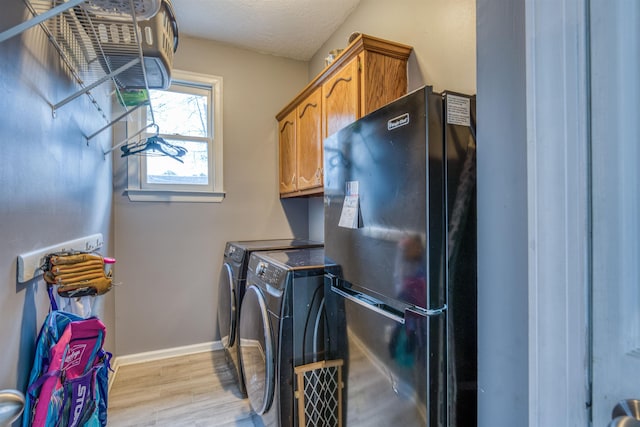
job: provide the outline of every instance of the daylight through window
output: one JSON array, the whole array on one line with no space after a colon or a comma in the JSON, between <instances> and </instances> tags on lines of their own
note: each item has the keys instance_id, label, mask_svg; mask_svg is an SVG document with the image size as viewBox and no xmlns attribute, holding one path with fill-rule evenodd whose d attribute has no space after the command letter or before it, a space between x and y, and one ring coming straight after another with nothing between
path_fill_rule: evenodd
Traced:
<instances>
[{"instance_id":1,"label":"daylight through window","mask_svg":"<svg viewBox=\"0 0 640 427\"><path fill-rule=\"evenodd\" d=\"M149 90L149 97L152 108L140 117L140 126L148 126L149 132L156 132L153 124L157 125L158 135L168 144L162 144L163 150L149 150L137 160L137 183L128 186L130 198L141 200L157 200L162 199L194 201L220 201L224 195L222 185L222 120L221 116L222 79L218 77L175 71L169 90ZM202 200L202 197L212 197L216 200ZM183 195L177 199L176 192Z\"/></svg>"}]
</instances>

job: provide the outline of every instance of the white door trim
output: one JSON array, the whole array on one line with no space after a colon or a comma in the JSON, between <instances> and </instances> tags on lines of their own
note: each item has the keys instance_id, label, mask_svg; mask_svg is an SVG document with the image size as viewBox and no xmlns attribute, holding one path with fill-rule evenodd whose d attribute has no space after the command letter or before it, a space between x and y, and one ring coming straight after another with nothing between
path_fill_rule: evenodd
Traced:
<instances>
[{"instance_id":1,"label":"white door trim","mask_svg":"<svg viewBox=\"0 0 640 427\"><path fill-rule=\"evenodd\" d=\"M527 0L526 7L527 156L529 299L529 426L589 426L589 350L588 332L590 251L589 232L590 223L589 194L589 156L588 27L587 0Z\"/></svg>"}]
</instances>

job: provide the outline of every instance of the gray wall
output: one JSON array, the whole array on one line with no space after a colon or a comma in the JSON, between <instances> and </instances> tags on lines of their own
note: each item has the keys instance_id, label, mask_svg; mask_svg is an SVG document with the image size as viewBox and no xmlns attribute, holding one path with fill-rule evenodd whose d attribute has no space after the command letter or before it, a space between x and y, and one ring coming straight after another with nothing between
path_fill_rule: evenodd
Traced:
<instances>
[{"instance_id":1,"label":"gray wall","mask_svg":"<svg viewBox=\"0 0 640 427\"><path fill-rule=\"evenodd\" d=\"M477 73L478 91L477 106L478 166L478 301L479 425L526 425L528 418L528 319L527 150L525 64L525 1L477 0Z\"/></svg>"},{"instance_id":2,"label":"gray wall","mask_svg":"<svg viewBox=\"0 0 640 427\"><path fill-rule=\"evenodd\" d=\"M224 183L227 195L222 203L165 203L131 202L123 195L125 164L117 158L115 176L115 252L118 259L117 277L123 284L116 289L117 331L116 351L119 356L208 342L219 339L217 328L217 286L225 242L230 240L302 237L308 236L307 200L280 200L278 194L277 126L275 115L308 81L307 63L252 52L204 40L182 37L174 65L176 69L223 76Z\"/></svg>"},{"instance_id":3,"label":"gray wall","mask_svg":"<svg viewBox=\"0 0 640 427\"><path fill-rule=\"evenodd\" d=\"M593 395L593 426L604 425L610 421L612 408L623 399L640 399L637 380L640 369L640 312L637 307L640 296L640 267L638 260L640 253L640 157L640 121L640 82L637 77L640 73L640 5L636 2L610 2L600 0L588 2L591 8L591 114L592 203L593 263L593 345L592 367Z\"/></svg>"},{"instance_id":4,"label":"gray wall","mask_svg":"<svg viewBox=\"0 0 640 427\"><path fill-rule=\"evenodd\" d=\"M36 336L49 309L46 287L41 279L22 284L17 284L16 261L17 255L95 233L102 233L105 239L104 254L111 254L112 164L110 158L105 159L101 150L109 144L111 133L107 130L88 146L83 135L91 134L104 125L104 121L85 95L58 110L57 118L53 118L50 103L59 102L78 88L64 73L64 68L40 28L37 27L0 44L0 141L3 163L0 171L0 332L0 389L11 388L25 389L35 347ZM21 0L6 0L0 18L0 28L5 29L22 22L27 10ZM101 315L107 326L107 349L114 348L113 293L100 297ZM98 100L104 100L106 96L97 89L94 93Z\"/></svg>"}]
</instances>

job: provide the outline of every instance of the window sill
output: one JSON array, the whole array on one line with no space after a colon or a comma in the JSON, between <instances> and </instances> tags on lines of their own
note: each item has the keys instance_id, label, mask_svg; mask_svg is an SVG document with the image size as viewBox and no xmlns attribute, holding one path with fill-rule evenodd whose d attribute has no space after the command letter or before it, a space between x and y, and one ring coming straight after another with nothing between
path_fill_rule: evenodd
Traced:
<instances>
[{"instance_id":1,"label":"window sill","mask_svg":"<svg viewBox=\"0 0 640 427\"><path fill-rule=\"evenodd\" d=\"M177 191L166 191L129 189L125 191L130 201L139 202L176 202L199 203L218 203L222 202L225 196L226 192L199 192Z\"/></svg>"}]
</instances>

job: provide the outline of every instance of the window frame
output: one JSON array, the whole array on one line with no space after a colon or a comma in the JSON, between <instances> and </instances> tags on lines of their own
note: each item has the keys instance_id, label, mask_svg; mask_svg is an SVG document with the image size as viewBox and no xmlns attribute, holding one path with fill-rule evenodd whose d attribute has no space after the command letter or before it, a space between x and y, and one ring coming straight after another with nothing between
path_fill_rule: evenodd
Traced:
<instances>
[{"instance_id":1,"label":"window frame","mask_svg":"<svg viewBox=\"0 0 640 427\"><path fill-rule=\"evenodd\" d=\"M127 195L131 201L197 202L222 202L225 196L223 181L223 123L222 119L223 81L222 77L179 70L172 70L172 84L181 84L185 86L210 88L210 103L207 114L210 128L213 132L207 137L188 137L184 140L207 141L209 154L209 184L204 186L200 184L151 184L146 182L146 157L141 155L127 157ZM147 114L145 109L139 108L130 115L131 120L127 120L127 135L133 135L141 129L146 128L151 130L155 127L147 125ZM172 135L165 135L165 137L175 139L183 139ZM143 137L150 136L154 133L144 132ZM160 135L162 136L162 130L160 125Z\"/></svg>"}]
</instances>

